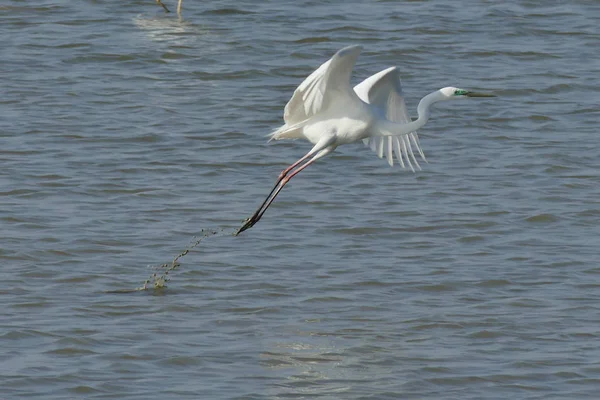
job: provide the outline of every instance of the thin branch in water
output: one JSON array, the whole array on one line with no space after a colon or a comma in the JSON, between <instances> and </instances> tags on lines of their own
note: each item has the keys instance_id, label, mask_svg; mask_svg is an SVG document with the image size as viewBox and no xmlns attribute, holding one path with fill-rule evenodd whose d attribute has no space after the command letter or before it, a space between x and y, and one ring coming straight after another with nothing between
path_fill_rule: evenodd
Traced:
<instances>
[{"instance_id":1,"label":"thin branch in water","mask_svg":"<svg viewBox=\"0 0 600 400\"><path fill-rule=\"evenodd\" d=\"M167 6L163 4L161 0L156 0L157 4L160 4L158 5L162 6L166 13L170 13L170 10L166 7ZM181 4L181 0L179 4L180 6ZM180 12L179 9L178 12Z\"/></svg>"}]
</instances>

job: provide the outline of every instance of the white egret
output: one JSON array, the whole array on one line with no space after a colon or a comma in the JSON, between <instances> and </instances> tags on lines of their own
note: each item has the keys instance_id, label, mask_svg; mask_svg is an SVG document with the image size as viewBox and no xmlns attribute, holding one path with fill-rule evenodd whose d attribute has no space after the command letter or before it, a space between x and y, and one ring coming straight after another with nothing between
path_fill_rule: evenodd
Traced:
<instances>
[{"instance_id":1,"label":"white egret","mask_svg":"<svg viewBox=\"0 0 600 400\"><path fill-rule=\"evenodd\" d=\"M362 46L350 46L340 50L329 60L323 64L300 84L285 107L284 114L284 125L271 134L271 140L303 138L314 144L313 148L304 156L281 172L271 192L253 215L246 220L236 235L256 224L288 181L305 168L320 158L332 152L340 145L362 140L376 152L380 158L385 154L390 165L394 164L393 155L394 151L401 167L409 166L414 172L414 166L421 169L413 152L413 146L425 161L416 131L426 124L430 116L430 108L435 102L470 97L495 97L491 95L476 93L453 87L446 87L431 93L421 99L417 107L418 119L413 122L410 118L403 97L397 67L390 67L370 77L352 89L350 79L354 65L362 49Z\"/></svg>"}]
</instances>

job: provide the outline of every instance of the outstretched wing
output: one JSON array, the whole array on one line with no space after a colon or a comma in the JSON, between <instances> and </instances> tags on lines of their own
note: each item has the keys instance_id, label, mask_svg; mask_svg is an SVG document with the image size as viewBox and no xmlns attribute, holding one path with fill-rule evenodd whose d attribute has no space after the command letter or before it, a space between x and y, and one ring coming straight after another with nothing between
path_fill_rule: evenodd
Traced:
<instances>
[{"instance_id":1,"label":"outstretched wing","mask_svg":"<svg viewBox=\"0 0 600 400\"><path fill-rule=\"evenodd\" d=\"M397 67L391 67L373 75L354 87L354 90L361 100L381 109L383 115L390 121L400 123L410 123L411 119L406 106L402 91L399 74ZM380 136L363 139L364 143L377 153L380 158L386 155L389 165L393 166L394 161L393 152L404 169L406 163L410 169L414 172L413 162L417 169L421 169L415 156L413 146L418 152L423 160L426 161L425 157L420 145L417 132L412 132L406 135L394 136Z\"/></svg>"},{"instance_id":2,"label":"outstretched wing","mask_svg":"<svg viewBox=\"0 0 600 400\"><path fill-rule=\"evenodd\" d=\"M340 50L329 60L323 64L303 81L296 90L284 109L284 122L289 126L297 124L326 109L334 100L341 101L350 97L357 98L350 85L350 79L354 65L362 49L362 46L349 46Z\"/></svg>"}]
</instances>

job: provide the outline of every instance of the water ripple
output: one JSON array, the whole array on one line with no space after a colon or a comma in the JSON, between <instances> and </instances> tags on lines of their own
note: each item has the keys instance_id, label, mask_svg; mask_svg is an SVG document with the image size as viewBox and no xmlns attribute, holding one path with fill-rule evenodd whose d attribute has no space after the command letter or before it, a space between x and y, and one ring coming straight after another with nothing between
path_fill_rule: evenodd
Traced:
<instances>
[{"instance_id":1,"label":"water ripple","mask_svg":"<svg viewBox=\"0 0 600 400\"><path fill-rule=\"evenodd\" d=\"M50 400L75 397L132 399L173 398L462 398L596 398L600 368L597 247L598 225L597 62L593 54L600 8L594 3L482 2L315 2L184 2L184 15L166 14L153 0L121 3L36 1L0 7L3 14L0 77L3 83L0 125L2 256L3 261L1 382L5 399L41 396ZM355 43L366 47L355 68L353 83L389 66L398 65L411 116L421 96L447 84L495 93L494 101L439 104L421 135L429 162L418 174L390 168L360 144L342 147L293 179L257 226L237 238L229 234L259 205L281 170L311 149L302 141L266 145L266 135L282 123L283 107L299 83L338 48ZM153 274L165 278L156 290L136 291Z\"/></svg>"}]
</instances>

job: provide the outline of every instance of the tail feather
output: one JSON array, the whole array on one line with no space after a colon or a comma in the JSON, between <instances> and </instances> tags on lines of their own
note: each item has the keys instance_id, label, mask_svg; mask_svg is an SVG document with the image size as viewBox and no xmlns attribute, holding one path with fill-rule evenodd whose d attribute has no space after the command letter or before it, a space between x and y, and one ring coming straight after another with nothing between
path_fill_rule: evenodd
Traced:
<instances>
[{"instance_id":1,"label":"tail feather","mask_svg":"<svg viewBox=\"0 0 600 400\"><path fill-rule=\"evenodd\" d=\"M288 139L296 139L303 138L303 128L308 120L309 119L291 125L285 124L273 132L269 134L269 141L273 140Z\"/></svg>"}]
</instances>

